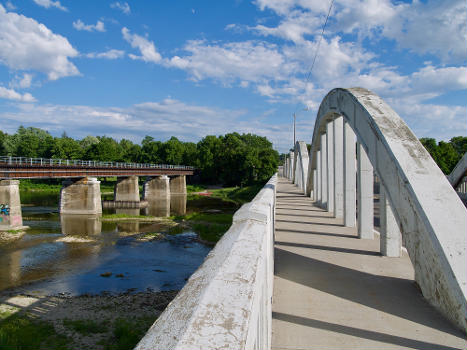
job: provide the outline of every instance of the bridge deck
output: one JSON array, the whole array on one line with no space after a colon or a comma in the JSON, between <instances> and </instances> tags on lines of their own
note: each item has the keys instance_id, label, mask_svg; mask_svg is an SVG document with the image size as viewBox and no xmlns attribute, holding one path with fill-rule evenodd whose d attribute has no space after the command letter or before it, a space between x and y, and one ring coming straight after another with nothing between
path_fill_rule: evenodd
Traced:
<instances>
[{"instance_id":1,"label":"bridge deck","mask_svg":"<svg viewBox=\"0 0 467 350\"><path fill-rule=\"evenodd\" d=\"M413 269L406 253L400 258L382 257L379 253L379 240L362 240L357 238L356 229L342 227L342 221L331 217L328 213L313 205L311 199L301 195L299 189L284 178L280 178L277 193L275 244L275 263L272 348L277 349L448 349L467 349L467 342L463 334L455 329L447 320L426 302L414 284Z\"/></svg>"}]
</instances>

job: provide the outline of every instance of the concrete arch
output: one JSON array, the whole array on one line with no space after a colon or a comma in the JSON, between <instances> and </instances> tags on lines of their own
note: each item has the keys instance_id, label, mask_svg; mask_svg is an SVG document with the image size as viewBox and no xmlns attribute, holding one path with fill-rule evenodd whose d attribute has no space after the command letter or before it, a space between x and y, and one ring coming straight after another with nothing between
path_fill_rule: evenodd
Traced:
<instances>
[{"instance_id":1,"label":"concrete arch","mask_svg":"<svg viewBox=\"0 0 467 350\"><path fill-rule=\"evenodd\" d=\"M294 148L294 163L293 167L294 171L294 182L306 195L307 175L308 174L309 156L307 146L304 141L297 141Z\"/></svg>"},{"instance_id":2,"label":"concrete arch","mask_svg":"<svg viewBox=\"0 0 467 350\"><path fill-rule=\"evenodd\" d=\"M321 148L321 135L325 135L327 124L337 118L342 116L354 131L358 141L366 152L373 168L377 172L385 191L387 199L391 205L405 245L407 249L415 270L415 278L427 300L462 329L467 332L467 305L466 301L467 279L466 249L467 211L450 183L406 124L380 97L365 89L359 88L331 90L321 103L316 120L310 154L310 164L308 171L307 193L309 194L313 188L319 154Z\"/></svg>"}]
</instances>

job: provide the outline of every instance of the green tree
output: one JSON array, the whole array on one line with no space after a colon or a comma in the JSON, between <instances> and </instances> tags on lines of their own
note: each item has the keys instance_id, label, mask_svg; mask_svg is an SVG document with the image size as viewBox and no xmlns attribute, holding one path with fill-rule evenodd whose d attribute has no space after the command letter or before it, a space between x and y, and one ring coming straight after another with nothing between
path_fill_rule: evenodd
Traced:
<instances>
[{"instance_id":1,"label":"green tree","mask_svg":"<svg viewBox=\"0 0 467 350\"><path fill-rule=\"evenodd\" d=\"M118 143L113 139L109 137L103 136L98 137L99 142L91 145L86 151L83 158L86 160L107 161L119 161L121 158L121 150Z\"/></svg>"},{"instance_id":2,"label":"green tree","mask_svg":"<svg viewBox=\"0 0 467 350\"><path fill-rule=\"evenodd\" d=\"M208 135L201 140L197 144L197 154L196 167L200 169L200 173L202 181L208 183L220 183L219 174L220 176L220 165L218 161L221 156L221 150L222 144L221 140L217 137L212 135Z\"/></svg>"},{"instance_id":3,"label":"green tree","mask_svg":"<svg viewBox=\"0 0 467 350\"><path fill-rule=\"evenodd\" d=\"M183 144L175 137L171 137L169 140L162 144L161 153L162 158L164 163L168 164L177 165L182 164L184 149Z\"/></svg>"},{"instance_id":4,"label":"green tree","mask_svg":"<svg viewBox=\"0 0 467 350\"><path fill-rule=\"evenodd\" d=\"M142 163L150 163L155 164L162 163L160 155L162 144L160 141L154 141L154 138L149 136L144 136L146 137L142 140L141 159Z\"/></svg>"},{"instance_id":5,"label":"green tree","mask_svg":"<svg viewBox=\"0 0 467 350\"><path fill-rule=\"evenodd\" d=\"M66 135L62 135L62 138L54 138L54 143L52 149L52 157L60 159L81 159L83 155L83 149L78 141L68 137Z\"/></svg>"},{"instance_id":6,"label":"green tree","mask_svg":"<svg viewBox=\"0 0 467 350\"><path fill-rule=\"evenodd\" d=\"M459 136L451 138L450 142L453 146L456 151L459 155L461 158L467 151L467 137L462 136Z\"/></svg>"},{"instance_id":7,"label":"green tree","mask_svg":"<svg viewBox=\"0 0 467 350\"><path fill-rule=\"evenodd\" d=\"M31 127L25 128L21 125L18 129L17 134L15 155L19 156L28 157L37 157L50 158L52 154L52 150L54 142L53 138L48 132L38 128Z\"/></svg>"}]
</instances>

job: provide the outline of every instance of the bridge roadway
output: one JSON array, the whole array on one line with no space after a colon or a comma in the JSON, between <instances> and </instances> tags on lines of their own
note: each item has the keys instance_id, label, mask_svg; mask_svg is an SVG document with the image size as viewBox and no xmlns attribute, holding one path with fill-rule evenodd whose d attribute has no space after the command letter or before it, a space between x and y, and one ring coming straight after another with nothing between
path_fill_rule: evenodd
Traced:
<instances>
[{"instance_id":1,"label":"bridge roadway","mask_svg":"<svg viewBox=\"0 0 467 350\"><path fill-rule=\"evenodd\" d=\"M343 227L342 220L332 218L331 214L314 205L311 198L303 196L302 191L285 178L279 178L275 226L275 269L273 303L272 349L436 349L447 350L467 348L466 337L425 300L415 285L413 268L406 252L400 258L383 257L379 252L379 239L358 239L356 228Z\"/></svg>"}]
</instances>

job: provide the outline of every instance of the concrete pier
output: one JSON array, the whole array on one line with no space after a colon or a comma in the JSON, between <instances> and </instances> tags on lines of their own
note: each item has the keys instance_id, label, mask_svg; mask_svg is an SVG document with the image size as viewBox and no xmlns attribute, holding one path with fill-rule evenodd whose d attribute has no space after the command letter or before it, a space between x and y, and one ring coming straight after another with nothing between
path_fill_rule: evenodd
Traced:
<instances>
[{"instance_id":1,"label":"concrete pier","mask_svg":"<svg viewBox=\"0 0 467 350\"><path fill-rule=\"evenodd\" d=\"M179 194L175 194L170 197L170 209L171 215L186 215L186 213L187 195Z\"/></svg>"},{"instance_id":2,"label":"concrete pier","mask_svg":"<svg viewBox=\"0 0 467 350\"><path fill-rule=\"evenodd\" d=\"M140 200L138 180L140 178L137 176L130 176L128 177L118 177L117 182L114 189L114 201L126 201L139 202Z\"/></svg>"},{"instance_id":3,"label":"concrete pier","mask_svg":"<svg viewBox=\"0 0 467 350\"><path fill-rule=\"evenodd\" d=\"M64 214L60 214L60 222L63 235L83 236L98 235L102 232L102 224L100 215L82 215Z\"/></svg>"},{"instance_id":4,"label":"concrete pier","mask_svg":"<svg viewBox=\"0 0 467 350\"><path fill-rule=\"evenodd\" d=\"M19 191L19 180L0 180L0 231L19 229L23 228L21 206Z\"/></svg>"},{"instance_id":5,"label":"concrete pier","mask_svg":"<svg viewBox=\"0 0 467 350\"><path fill-rule=\"evenodd\" d=\"M184 175L179 175L181 176L176 176L171 178L170 183L170 190L171 194L175 194L180 195L180 194L185 195L187 194L186 185L186 176Z\"/></svg>"},{"instance_id":6,"label":"concrete pier","mask_svg":"<svg viewBox=\"0 0 467 350\"><path fill-rule=\"evenodd\" d=\"M170 216L170 209L171 203L170 196L165 198L163 197L152 200L148 200L148 205L144 210L145 215L153 216L158 217L166 217Z\"/></svg>"},{"instance_id":7,"label":"concrete pier","mask_svg":"<svg viewBox=\"0 0 467 350\"><path fill-rule=\"evenodd\" d=\"M163 176L152 177L147 179L143 186L143 198L149 201L153 201L156 199L162 198L165 199L170 198L171 189L169 183L170 180L168 176L162 175Z\"/></svg>"},{"instance_id":8,"label":"concrete pier","mask_svg":"<svg viewBox=\"0 0 467 350\"><path fill-rule=\"evenodd\" d=\"M59 210L61 214L101 214L102 210L100 186L100 182L96 178L86 177L76 181L68 180L64 181L60 194Z\"/></svg>"}]
</instances>

